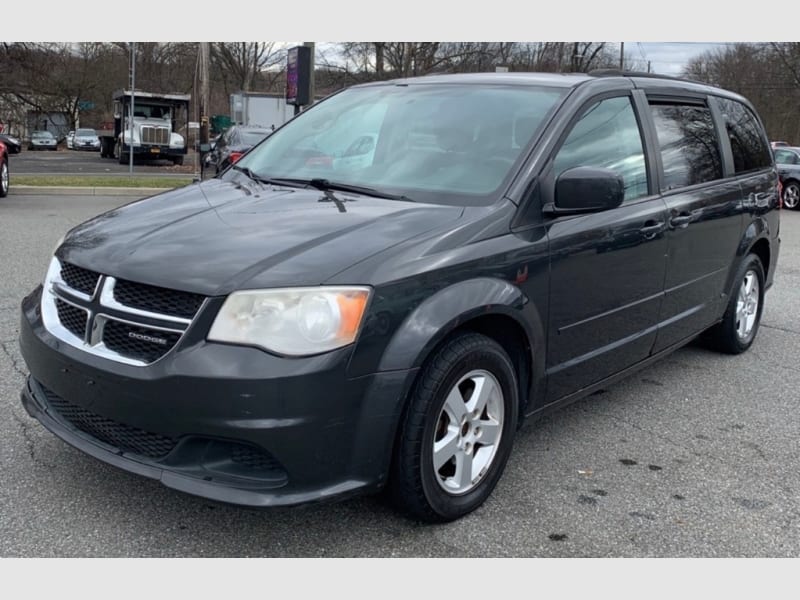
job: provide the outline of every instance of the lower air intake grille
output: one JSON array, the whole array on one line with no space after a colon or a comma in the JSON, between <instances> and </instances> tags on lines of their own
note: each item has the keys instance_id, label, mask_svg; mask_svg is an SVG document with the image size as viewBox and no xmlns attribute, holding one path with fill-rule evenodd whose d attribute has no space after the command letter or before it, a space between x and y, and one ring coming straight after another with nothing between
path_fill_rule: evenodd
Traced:
<instances>
[{"instance_id":1,"label":"lower air intake grille","mask_svg":"<svg viewBox=\"0 0 800 600\"><path fill-rule=\"evenodd\" d=\"M252 469L265 470L278 470L282 468L280 464L266 451L256 447L239 444L235 444L232 448L231 453L231 460L235 463Z\"/></svg>"},{"instance_id":2,"label":"lower air intake grille","mask_svg":"<svg viewBox=\"0 0 800 600\"><path fill-rule=\"evenodd\" d=\"M68 422L77 429L95 438L100 441L115 447L123 451L137 454L154 459L165 457L174 447L177 441L170 438L136 428L108 419L76 405L62 398L51 391L43 388L50 407L64 420Z\"/></svg>"}]
</instances>

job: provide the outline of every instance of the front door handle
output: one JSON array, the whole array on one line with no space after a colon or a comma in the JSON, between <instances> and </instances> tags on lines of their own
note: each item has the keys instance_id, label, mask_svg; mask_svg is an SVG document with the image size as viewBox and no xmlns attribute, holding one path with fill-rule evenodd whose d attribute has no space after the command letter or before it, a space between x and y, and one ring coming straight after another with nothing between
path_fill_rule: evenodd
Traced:
<instances>
[{"instance_id":1,"label":"front door handle","mask_svg":"<svg viewBox=\"0 0 800 600\"><path fill-rule=\"evenodd\" d=\"M639 230L641 235L646 239L654 239L657 235L663 231L665 223L661 221L648 220L643 227Z\"/></svg>"},{"instance_id":2,"label":"front door handle","mask_svg":"<svg viewBox=\"0 0 800 600\"><path fill-rule=\"evenodd\" d=\"M670 218L670 226L673 228L684 228L688 226L691 222L693 218L691 214L686 213L682 213L679 215L677 215Z\"/></svg>"}]
</instances>

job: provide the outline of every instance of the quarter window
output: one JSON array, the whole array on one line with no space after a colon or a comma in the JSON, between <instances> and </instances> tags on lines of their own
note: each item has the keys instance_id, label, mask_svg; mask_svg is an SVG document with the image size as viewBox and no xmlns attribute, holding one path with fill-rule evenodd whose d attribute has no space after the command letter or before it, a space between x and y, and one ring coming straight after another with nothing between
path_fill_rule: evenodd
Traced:
<instances>
[{"instance_id":1,"label":"quarter window","mask_svg":"<svg viewBox=\"0 0 800 600\"><path fill-rule=\"evenodd\" d=\"M751 171L771 166L771 156L767 141L762 129L752 113L741 103L737 101L717 98L718 102L723 114L734 160L735 173L741 173Z\"/></svg>"},{"instance_id":2,"label":"quarter window","mask_svg":"<svg viewBox=\"0 0 800 600\"><path fill-rule=\"evenodd\" d=\"M721 156L710 108L703 106L658 103L650 106L654 121L658 139L664 173L664 189L669 190L715 180L722 177Z\"/></svg>"},{"instance_id":3,"label":"quarter window","mask_svg":"<svg viewBox=\"0 0 800 600\"><path fill-rule=\"evenodd\" d=\"M606 168L614 171L623 177L626 202L648 194L648 184L642 139L630 98L626 97L617 97L600 101L589 109L575 125L555 158L554 165L556 178L567 169L584 166Z\"/></svg>"},{"instance_id":4,"label":"quarter window","mask_svg":"<svg viewBox=\"0 0 800 600\"><path fill-rule=\"evenodd\" d=\"M782 164L798 164L798 156L794 152L786 150L775 150L775 159L777 163Z\"/></svg>"}]
</instances>

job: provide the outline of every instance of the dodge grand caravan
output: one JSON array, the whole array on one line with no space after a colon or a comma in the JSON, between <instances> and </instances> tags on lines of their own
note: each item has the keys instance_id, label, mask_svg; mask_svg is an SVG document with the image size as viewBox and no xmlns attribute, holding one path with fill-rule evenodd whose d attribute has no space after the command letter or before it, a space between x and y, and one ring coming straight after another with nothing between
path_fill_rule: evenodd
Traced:
<instances>
[{"instance_id":1,"label":"dodge grand caravan","mask_svg":"<svg viewBox=\"0 0 800 600\"><path fill-rule=\"evenodd\" d=\"M741 353L753 344L779 252L779 181L763 126L749 101L733 93L681 80L609 72L594 74L482 74L435 76L361 85L334 94L288 122L218 177L123 206L75 227L56 248L43 283L22 302L20 345L31 375L21 394L26 410L57 437L103 461L193 495L235 504L262 507L326 500L385 489L399 507L414 518L435 522L460 518L486 501L502 474L520 421L571 402L679 348L700 334L722 352Z\"/></svg>"}]
</instances>

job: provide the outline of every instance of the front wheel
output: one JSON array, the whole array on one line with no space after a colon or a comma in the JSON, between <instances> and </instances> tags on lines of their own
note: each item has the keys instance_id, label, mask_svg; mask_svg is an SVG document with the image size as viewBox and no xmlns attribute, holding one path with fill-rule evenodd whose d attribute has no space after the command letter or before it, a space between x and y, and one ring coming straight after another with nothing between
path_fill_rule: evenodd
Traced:
<instances>
[{"instance_id":1,"label":"front wheel","mask_svg":"<svg viewBox=\"0 0 800 600\"><path fill-rule=\"evenodd\" d=\"M9 189L9 175L8 160L4 158L0 164L0 198L6 197L8 193Z\"/></svg>"},{"instance_id":2,"label":"front wheel","mask_svg":"<svg viewBox=\"0 0 800 600\"><path fill-rule=\"evenodd\" d=\"M800 204L800 183L793 181L787 183L783 191L783 204L785 208L796 210Z\"/></svg>"},{"instance_id":3,"label":"front wheel","mask_svg":"<svg viewBox=\"0 0 800 600\"><path fill-rule=\"evenodd\" d=\"M512 363L504 349L492 339L476 333L465 333L452 338L426 362L414 387L408 408L401 426L393 460L389 489L393 502L402 510L413 517L427 522L445 522L459 518L478 508L491 494L501 476L510 453L518 419L518 396L517 377Z\"/></svg>"},{"instance_id":4,"label":"front wheel","mask_svg":"<svg viewBox=\"0 0 800 600\"><path fill-rule=\"evenodd\" d=\"M730 354L738 354L744 352L752 345L758 330L763 307L765 276L761 261L755 254L749 254L743 261L737 272L732 293L725 313L721 322L709 331L710 342L715 349Z\"/></svg>"}]
</instances>

